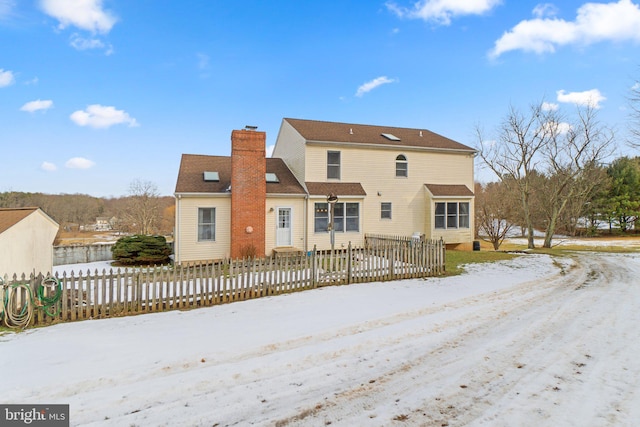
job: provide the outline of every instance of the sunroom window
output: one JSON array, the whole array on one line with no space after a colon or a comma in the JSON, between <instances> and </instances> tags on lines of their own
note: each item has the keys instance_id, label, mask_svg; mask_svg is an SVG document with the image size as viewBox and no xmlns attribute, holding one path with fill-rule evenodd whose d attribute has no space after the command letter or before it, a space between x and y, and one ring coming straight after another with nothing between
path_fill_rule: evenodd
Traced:
<instances>
[{"instance_id":1,"label":"sunroom window","mask_svg":"<svg viewBox=\"0 0 640 427\"><path fill-rule=\"evenodd\" d=\"M434 228L439 229L447 229L470 228L470 206L469 202L435 202L434 224Z\"/></svg>"}]
</instances>

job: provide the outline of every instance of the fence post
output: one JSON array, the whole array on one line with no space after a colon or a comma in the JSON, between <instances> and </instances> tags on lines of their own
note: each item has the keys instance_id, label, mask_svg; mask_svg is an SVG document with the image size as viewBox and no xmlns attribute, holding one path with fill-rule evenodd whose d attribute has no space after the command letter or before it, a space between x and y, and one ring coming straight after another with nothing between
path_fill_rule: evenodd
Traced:
<instances>
[{"instance_id":1,"label":"fence post","mask_svg":"<svg viewBox=\"0 0 640 427\"><path fill-rule=\"evenodd\" d=\"M316 249L317 247L318 246L314 245L312 254L311 255L311 262L312 286L313 288L317 288L318 283L317 282L317 258L316 253L317 253Z\"/></svg>"},{"instance_id":2,"label":"fence post","mask_svg":"<svg viewBox=\"0 0 640 427\"><path fill-rule=\"evenodd\" d=\"M352 255L353 257L352 250L351 241L349 241L347 249L347 284L351 284L352 282Z\"/></svg>"},{"instance_id":3,"label":"fence post","mask_svg":"<svg viewBox=\"0 0 640 427\"><path fill-rule=\"evenodd\" d=\"M390 263L389 269L390 273L390 280L391 280L395 279L395 260L396 254L395 256L396 248L394 247L391 248L389 264Z\"/></svg>"},{"instance_id":4,"label":"fence post","mask_svg":"<svg viewBox=\"0 0 640 427\"><path fill-rule=\"evenodd\" d=\"M444 249L445 247L443 238L441 236L439 248L441 255L441 270L439 270L443 273L446 272L446 252Z\"/></svg>"}]
</instances>

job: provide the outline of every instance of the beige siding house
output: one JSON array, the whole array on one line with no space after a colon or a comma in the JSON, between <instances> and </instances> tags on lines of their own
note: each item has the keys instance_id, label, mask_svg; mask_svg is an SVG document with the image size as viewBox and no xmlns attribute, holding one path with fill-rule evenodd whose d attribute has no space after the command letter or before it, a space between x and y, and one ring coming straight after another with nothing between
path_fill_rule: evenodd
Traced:
<instances>
[{"instance_id":1,"label":"beige siding house","mask_svg":"<svg viewBox=\"0 0 640 427\"><path fill-rule=\"evenodd\" d=\"M274 252L292 250L330 249L332 233L335 247L363 244L365 233L408 236L419 235L434 239L443 239L449 245L472 242L474 234L474 149L424 129L414 129L317 121L285 118L282 122L272 158L265 158L265 134L251 129L232 132L232 156L183 155L176 187L176 225L175 254L177 263L234 257L252 253L270 255ZM328 195L338 197L334 206L333 233L327 231L331 223Z\"/></svg>"},{"instance_id":2,"label":"beige siding house","mask_svg":"<svg viewBox=\"0 0 640 427\"><path fill-rule=\"evenodd\" d=\"M247 131L234 131L234 135L256 137L259 150L245 150L245 139L232 137L232 157L182 154L175 194L176 200L176 226L174 243L175 263L181 263L214 260L232 257L271 254L275 248L292 249L304 247L306 192L281 159L265 158L265 136L263 132ZM239 186L233 184L234 174L243 176L244 181L263 181L264 193L256 192L259 185L252 185L250 190L238 190ZM248 156L255 156L255 161L265 163L262 171L256 167L234 166L234 157ZM264 206L261 216L250 216L246 218L237 218L262 202ZM247 238L250 245L241 246L239 251L233 251L233 239ZM235 187L238 199L234 208L231 197ZM243 251L242 248L252 248L256 251ZM233 218L238 219L232 227Z\"/></svg>"},{"instance_id":3,"label":"beige siding house","mask_svg":"<svg viewBox=\"0 0 640 427\"><path fill-rule=\"evenodd\" d=\"M322 186L322 191L310 191L308 223L313 224L317 219L318 225L308 229L308 244L323 247L328 240L323 220L327 194L334 193L337 197L341 212L351 210L351 215L344 213L344 224L336 228L335 244L363 244L364 233L400 235L409 236L419 233L427 238L444 239L447 244L469 243L473 240L474 218L473 212L474 158L476 153L474 149L424 129L415 129L293 119L285 118L282 123L273 156L284 160L297 178L308 190Z\"/></svg>"},{"instance_id":4,"label":"beige siding house","mask_svg":"<svg viewBox=\"0 0 640 427\"><path fill-rule=\"evenodd\" d=\"M48 274L52 272L53 264L53 243L59 229L59 225L41 209L34 207L30 208L12 208L0 209L0 277L36 273Z\"/></svg>"}]
</instances>

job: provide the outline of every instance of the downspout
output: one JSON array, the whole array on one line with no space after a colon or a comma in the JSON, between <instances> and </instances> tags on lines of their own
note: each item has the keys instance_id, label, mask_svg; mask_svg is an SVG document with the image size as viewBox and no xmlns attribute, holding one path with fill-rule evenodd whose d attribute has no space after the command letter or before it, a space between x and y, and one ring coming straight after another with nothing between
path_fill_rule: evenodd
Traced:
<instances>
[{"instance_id":1,"label":"downspout","mask_svg":"<svg viewBox=\"0 0 640 427\"><path fill-rule=\"evenodd\" d=\"M309 195L305 193L304 214L303 226L304 230L304 249L305 253L308 253L308 203Z\"/></svg>"},{"instance_id":2,"label":"downspout","mask_svg":"<svg viewBox=\"0 0 640 427\"><path fill-rule=\"evenodd\" d=\"M175 221L173 241L174 243L174 264L179 264L180 262L179 249L180 251L179 244L180 238L178 238L180 231L180 209L181 211L180 204L181 196L177 194L176 199L176 209L175 213L176 217Z\"/></svg>"}]
</instances>

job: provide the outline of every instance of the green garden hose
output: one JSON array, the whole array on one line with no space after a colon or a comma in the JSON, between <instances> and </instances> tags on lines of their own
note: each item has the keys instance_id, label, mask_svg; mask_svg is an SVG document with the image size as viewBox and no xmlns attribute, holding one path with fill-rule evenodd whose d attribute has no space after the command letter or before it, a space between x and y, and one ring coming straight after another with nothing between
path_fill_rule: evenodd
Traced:
<instances>
[{"instance_id":1,"label":"green garden hose","mask_svg":"<svg viewBox=\"0 0 640 427\"><path fill-rule=\"evenodd\" d=\"M58 304L62 295L62 286L59 280L53 277L44 278L41 283L37 288L36 293L39 302L38 304L46 314L54 318L60 311ZM48 289L54 291L54 294L50 296L46 296L46 290Z\"/></svg>"},{"instance_id":2,"label":"green garden hose","mask_svg":"<svg viewBox=\"0 0 640 427\"><path fill-rule=\"evenodd\" d=\"M12 328L19 328L23 329L27 327L31 321L34 311L34 307L42 308L46 315L53 317L58 315L60 311L59 303L62 295L62 286L59 280L53 277L47 277L40 283L36 289L36 300L29 284L17 283L7 286L0 277L0 320L3 320L6 326Z\"/></svg>"}]
</instances>

